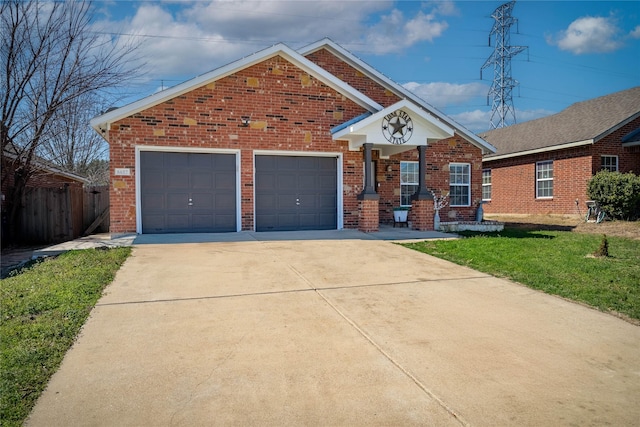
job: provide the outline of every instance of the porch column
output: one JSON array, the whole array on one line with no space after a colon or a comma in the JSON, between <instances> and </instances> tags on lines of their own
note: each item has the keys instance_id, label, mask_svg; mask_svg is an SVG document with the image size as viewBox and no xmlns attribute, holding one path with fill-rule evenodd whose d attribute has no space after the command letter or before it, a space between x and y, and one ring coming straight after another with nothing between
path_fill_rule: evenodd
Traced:
<instances>
[{"instance_id":1,"label":"porch column","mask_svg":"<svg viewBox=\"0 0 640 427\"><path fill-rule=\"evenodd\" d=\"M416 191L412 197L412 200L433 200L433 196L431 192L427 189L425 180L426 174L426 150L427 146L418 146L417 149L419 153L419 174L418 187Z\"/></svg>"},{"instance_id":2,"label":"porch column","mask_svg":"<svg viewBox=\"0 0 640 427\"><path fill-rule=\"evenodd\" d=\"M362 192L358 195L359 205L359 214L358 227L360 231L369 232L374 232L379 230L379 196L374 187L373 172L371 167L372 161L372 143L364 143L364 187Z\"/></svg>"},{"instance_id":3,"label":"porch column","mask_svg":"<svg viewBox=\"0 0 640 427\"><path fill-rule=\"evenodd\" d=\"M425 177L426 173L426 150L427 146L418 146L419 158L419 172L418 189L412 197L412 205L410 213L413 229L424 231L434 229L434 216L433 195L426 187Z\"/></svg>"},{"instance_id":4,"label":"porch column","mask_svg":"<svg viewBox=\"0 0 640 427\"><path fill-rule=\"evenodd\" d=\"M374 187L373 172L371 167L372 161L372 151L373 143L364 143L364 170L365 174L364 179L364 186L363 190L359 196L370 195L377 195L376 189Z\"/></svg>"}]
</instances>

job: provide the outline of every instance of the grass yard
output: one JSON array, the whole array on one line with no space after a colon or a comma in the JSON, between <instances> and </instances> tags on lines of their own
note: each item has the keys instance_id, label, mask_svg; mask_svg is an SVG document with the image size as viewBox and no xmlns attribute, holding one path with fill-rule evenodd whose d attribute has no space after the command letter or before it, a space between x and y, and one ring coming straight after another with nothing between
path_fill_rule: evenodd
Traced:
<instances>
[{"instance_id":1,"label":"grass yard","mask_svg":"<svg viewBox=\"0 0 640 427\"><path fill-rule=\"evenodd\" d=\"M69 252L52 259L38 262L7 278L0 281L0 426L18 426L22 424L52 375L57 369L106 285L112 281L117 271L131 252L131 248L118 248L106 250L86 250Z\"/></svg>"},{"instance_id":2,"label":"grass yard","mask_svg":"<svg viewBox=\"0 0 640 427\"><path fill-rule=\"evenodd\" d=\"M617 313L637 324L640 317L640 241L622 237L608 237L610 256L597 258L591 255L600 247L602 235L574 233L565 231L542 231L505 228L504 232L487 234L465 233L466 238L455 240L431 241L408 244L404 246L500 277L505 277L535 289L587 304L601 310Z\"/></svg>"}]
</instances>

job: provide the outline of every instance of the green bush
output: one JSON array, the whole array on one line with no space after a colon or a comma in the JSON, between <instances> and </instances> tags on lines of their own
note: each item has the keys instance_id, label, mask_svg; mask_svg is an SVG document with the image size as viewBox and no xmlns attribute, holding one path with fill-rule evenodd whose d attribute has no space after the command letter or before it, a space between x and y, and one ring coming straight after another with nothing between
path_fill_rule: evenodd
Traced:
<instances>
[{"instance_id":1,"label":"green bush","mask_svg":"<svg viewBox=\"0 0 640 427\"><path fill-rule=\"evenodd\" d=\"M588 182L588 194L589 198L599 203L602 209L611 217L617 219L637 219L640 215L640 177L632 173L627 173L623 174L619 172L600 171Z\"/></svg>"}]
</instances>

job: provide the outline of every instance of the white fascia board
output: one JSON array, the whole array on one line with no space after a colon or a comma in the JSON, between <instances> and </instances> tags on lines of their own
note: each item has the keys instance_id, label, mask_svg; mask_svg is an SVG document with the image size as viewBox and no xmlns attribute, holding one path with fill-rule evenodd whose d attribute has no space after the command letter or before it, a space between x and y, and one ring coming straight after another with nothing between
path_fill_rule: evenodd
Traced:
<instances>
[{"instance_id":1,"label":"white fascia board","mask_svg":"<svg viewBox=\"0 0 640 427\"><path fill-rule=\"evenodd\" d=\"M383 86L394 92L399 96L412 101L455 130L459 134L482 150L483 154L488 153L494 153L498 150L492 145L449 117L427 102L391 79L378 71L327 37L321 40L298 50L301 55L305 56L326 47L330 51L331 51L347 63Z\"/></svg>"},{"instance_id":2,"label":"white fascia board","mask_svg":"<svg viewBox=\"0 0 640 427\"><path fill-rule=\"evenodd\" d=\"M321 81L333 89L345 95L364 108L372 112L382 110L382 106L373 100L320 67L284 44L281 43L248 56L180 84L94 118L90 122L91 126L99 133L109 124L127 117L135 113L154 106L227 76L258 63L279 55Z\"/></svg>"},{"instance_id":3,"label":"white fascia board","mask_svg":"<svg viewBox=\"0 0 640 427\"><path fill-rule=\"evenodd\" d=\"M509 158L517 157L534 154L553 151L576 147L586 145L593 144L595 140L591 139L580 141L575 142L546 147L507 154L483 158L483 162L487 162Z\"/></svg>"}]
</instances>

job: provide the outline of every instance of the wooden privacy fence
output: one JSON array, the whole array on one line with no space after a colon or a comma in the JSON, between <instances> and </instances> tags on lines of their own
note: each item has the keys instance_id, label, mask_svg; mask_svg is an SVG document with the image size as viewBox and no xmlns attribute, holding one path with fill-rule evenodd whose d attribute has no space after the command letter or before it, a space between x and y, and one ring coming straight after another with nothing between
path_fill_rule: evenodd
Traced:
<instances>
[{"instance_id":1,"label":"wooden privacy fence","mask_svg":"<svg viewBox=\"0 0 640 427\"><path fill-rule=\"evenodd\" d=\"M20 243L53 243L71 240L92 232L107 232L109 228L109 186L91 187L81 187L69 185L54 188L27 188L23 196L22 207L19 215L17 236ZM103 218L98 224L97 218Z\"/></svg>"}]
</instances>

